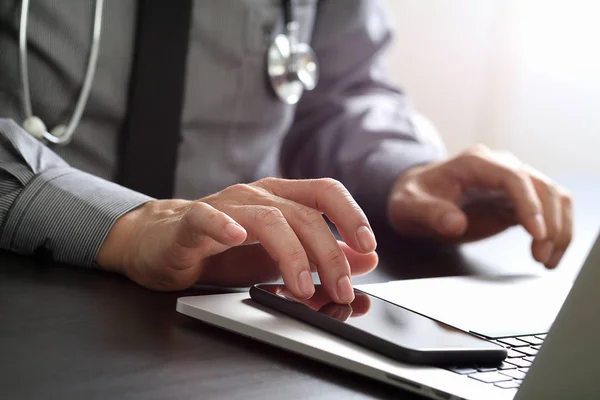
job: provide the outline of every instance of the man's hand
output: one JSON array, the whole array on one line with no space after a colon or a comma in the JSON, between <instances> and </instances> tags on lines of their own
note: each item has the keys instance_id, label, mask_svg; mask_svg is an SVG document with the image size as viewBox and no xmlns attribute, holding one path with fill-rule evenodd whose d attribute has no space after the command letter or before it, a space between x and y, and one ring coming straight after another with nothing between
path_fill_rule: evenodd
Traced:
<instances>
[{"instance_id":1,"label":"man's hand","mask_svg":"<svg viewBox=\"0 0 600 400\"><path fill-rule=\"evenodd\" d=\"M116 223L100 250L96 261L103 268L122 272L143 286L157 290L180 290L198 283L234 286L245 286L282 277L287 288L298 298L309 298L315 291L310 271L317 271L322 284L333 300L339 303L349 303L355 300L350 275L367 273L377 265L376 242L367 218L346 189L339 182L330 179L308 180L288 180L268 178L248 185L239 184L197 201L171 200L152 201L122 216ZM345 243L337 241L323 218L324 213L336 225Z\"/></svg>"},{"instance_id":2,"label":"man's hand","mask_svg":"<svg viewBox=\"0 0 600 400\"><path fill-rule=\"evenodd\" d=\"M477 146L451 159L424 166L414 167L398 178L393 187L388 202L388 216L393 227L401 234L434 238L454 242L472 241L492 236L516 224L522 225L533 237L532 252L535 259L552 269L557 266L572 238L572 199L568 193L547 177L520 162L510 154L491 151L483 146Z\"/></svg>"}]
</instances>

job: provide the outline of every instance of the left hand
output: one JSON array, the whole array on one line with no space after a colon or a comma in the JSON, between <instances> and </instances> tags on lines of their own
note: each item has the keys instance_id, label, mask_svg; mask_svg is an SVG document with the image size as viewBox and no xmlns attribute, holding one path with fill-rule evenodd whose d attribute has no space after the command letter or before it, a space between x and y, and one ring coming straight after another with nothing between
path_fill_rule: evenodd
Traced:
<instances>
[{"instance_id":1,"label":"left hand","mask_svg":"<svg viewBox=\"0 0 600 400\"><path fill-rule=\"evenodd\" d=\"M569 193L543 174L522 163L510 154L492 151L483 146L476 146L449 160L412 168L400 176L393 186L388 201L388 216L391 224L399 234L428 237L454 242L466 242L485 238L497 234L514 225L521 224L532 236L532 253L535 259L550 268L557 266L571 241L573 228L572 213L572 199Z\"/></svg>"}]
</instances>

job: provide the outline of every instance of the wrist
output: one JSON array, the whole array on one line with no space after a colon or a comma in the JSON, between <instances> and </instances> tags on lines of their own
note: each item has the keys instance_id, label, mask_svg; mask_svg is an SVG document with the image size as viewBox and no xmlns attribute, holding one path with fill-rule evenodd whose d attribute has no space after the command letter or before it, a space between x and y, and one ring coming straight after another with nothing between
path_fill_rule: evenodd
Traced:
<instances>
[{"instance_id":1,"label":"wrist","mask_svg":"<svg viewBox=\"0 0 600 400\"><path fill-rule=\"evenodd\" d=\"M118 218L106 238L98 253L96 260L99 267L103 269L128 275L134 263L148 255L153 250L154 242L146 240L149 231L153 231L152 237L156 236L159 240L161 235L167 232L158 232L152 229L152 222L163 221L177 212L188 207L192 202L185 200L152 200L132 210Z\"/></svg>"},{"instance_id":2,"label":"wrist","mask_svg":"<svg viewBox=\"0 0 600 400\"><path fill-rule=\"evenodd\" d=\"M106 270L115 272L124 273L123 269L126 264L126 259L127 249L131 244L134 230L138 220L140 220L145 208L150 207L154 201L150 201L122 215L116 220L99 250L96 258L96 262L99 267Z\"/></svg>"}]
</instances>

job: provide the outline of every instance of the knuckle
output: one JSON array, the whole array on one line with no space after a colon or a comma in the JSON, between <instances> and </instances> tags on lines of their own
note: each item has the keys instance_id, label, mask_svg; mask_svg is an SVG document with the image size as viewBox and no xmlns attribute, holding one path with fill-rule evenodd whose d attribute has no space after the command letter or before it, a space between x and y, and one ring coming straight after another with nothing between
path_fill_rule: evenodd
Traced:
<instances>
[{"instance_id":1,"label":"knuckle","mask_svg":"<svg viewBox=\"0 0 600 400\"><path fill-rule=\"evenodd\" d=\"M471 167L475 167L479 166L483 162L489 162L488 158L484 153L480 152L471 151L467 150L458 156L456 160L461 162Z\"/></svg>"},{"instance_id":2,"label":"knuckle","mask_svg":"<svg viewBox=\"0 0 600 400\"><path fill-rule=\"evenodd\" d=\"M234 185L233 185L225 189L227 191L231 191L235 193L241 193L243 194L252 193L256 190L251 186L247 184L239 183Z\"/></svg>"},{"instance_id":3,"label":"knuckle","mask_svg":"<svg viewBox=\"0 0 600 400\"><path fill-rule=\"evenodd\" d=\"M501 150L493 153L495 159L503 164L507 166L517 167L521 167L522 166L522 162L511 152L506 150Z\"/></svg>"},{"instance_id":4,"label":"knuckle","mask_svg":"<svg viewBox=\"0 0 600 400\"><path fill-rule=\"evenodd\" d=\"M564 206L569 206L567 207L571 208L573 204L573 195L568 191L564 189L563 189L559 191L559 195L562 202Z\"/></svg>"},{"instance_id":5,"label":"knuckle","mask_svg":"<svg viewBox=\"0 0 600 400\"><path fill-rule=\"evenodd\" d=\"M468 148L464 153L467 154L479 154L479 155L483 154L487 154L491 152L491 151L488 146L480 143L475 145Z\"/></svg>"},{"instance_id":6,"label":"knuckle","mask_svg":"<svg viewBox=\"0 0 600 400\"><path fill-rule=\"evenodd\" d=\"M554 218L549 218L551 219L546 220L547 238L551 240L552 241L556 241L556 240L559 236L560 232L559 231L559 222L553 219Z\"/></svg>"},{"instance_id":7,"label":"knuckle","mask_svg":"<svg viewBox=\"0 0 600 400\"><path fill-rule=\"evenodd\" d=\"M184 215L182 218L182 222L189 228L197 229L203 226L212 224L219 220L221 216L221 213L209 205L203 202L198 201L193 204Z\"/></svg>"},{"instance_id":8,"label":"knuckle","mask_svg":"<svg viewBox=\"0 0 600 400\"><path fill-rule=\"evenodd\" d=\"M544 185L548 193L552 200L559 200L561 196L558 190L552 182L548 180L543 180L542 182Z\"/></svg>"},{"instance_id":9,"label":"knuckle","mask_svg":"<svg viewBox=\"0 0 600 400\"><path fill-rule=\"evenodd\" d=\"M201 202L196 202L193 206L194 212L198 213L202 216L203 222L208 224L213 223L218 220L222 217L220 212L209 205L205 203Z\"/></svg>"},{"instance_id":10,"label":"knuckle","mask_svg":"<svg viewBox=\"0 0 600 400\"><path fill-rule=\"evenodd\" d=\"M264 206L259 208L255 215L256 219L270 226L279 224L287 222L284 215L277 207L269 206Z\"/></svg>"},{"instance_id":11,"label":"knuckle","mask_svg":"<svg viewBox=\"0 0 600 400\"><path fill-rule=\"evenodd\" d=\"M300 267L304 266L308 264L308 259L305 250L301 247L297 247L299 248L293 248L285 255L287 259L291 264L300 266Z\"/></svg>"},{"instance_id":12,"label":"knuckle","mask_svg":"<svg viewBox=\"0 0 600 400\"><path fill-rule=\"evenodd\" d=\"M530 177L528 173L522 169L516 168L512 168L503 166L502 168L505 175L515 183L520 186L528 186L531 181Z\"/></svg>"},{"instance_id":13,"label":"knuckle","mask_svg":"<svg viewBox=\"0 0 600 400\"><path fill-rule=\"evenodd\" d=\"M327 258L329 264L338 266L343 265L345 266L346 262L346 258L344 252L339 248L331 250L327 252Z\"/></svg>"},{"instance_id":14,"label":"knuckle","mask_svg":"<svg viewBox=\"0 0 600 400\"><path fill-rule=\"evenodd\" d=\"M549 187L557 190L557 184L549 177L545 175L540 173L534 169L530 167L528 167L530 172L531 172L532 179L541 183Z\"/></svg>"},{"instance_id":15,"label":"knuckle","mask_svg":"<svg viewBox=\"0 0 600 400\"><path fill-rule=\"evenodd\" d=\"M355 201L351 194L343 184L339 181L332 178L322 178L320 182L322 186L322 193L333 192L335 196L341 197L355 208L360 209L358 205Z\"/></svg>"},{"instance_id":16,"label":"knuckle","mask_svg":"<svg viewBox=\"0 0 600 400\"><path fill-rule=\"evenodd\" d=\"M257 181L256 183L262 186L267 187L280 184L283 180L284 179L272 177L266 177Z\"/></svg>"},{"instance_id":17,"label":"knuckle","mask_svg":"<svg viewBox=\"0 0 600 400\"><path fill-rule=\"evenodd\" d=\"M296 210L295 214L298 221L302 224L308 226L313 226L322 224L324 221L322 214L318 211L314 209L307 207L300 207Z\"/></svg>"},{"instance_id":18,"label":"knuckle","mask_svg":"<svg viewBox=\"0 0 600 400\"><path fill-rule=\"evenodd\" d=\"M345 192L346 190L345 186L339 181L335 179L331 178L320 178L319 181L323 188L323 191L327 191L331 190L339 192Z\"/></svg>"},{"instance_id":19,"label":"knuckle","mask_svg":"<svg viewBox=\"0 0 600 400\"><path fill-rule=\"evenodd\" d=\"M181 221L185 226L190 227L195 227L197 224L199 215L202 215L204 208L202 205L197 202L189 207L182 216Z\"/></svg>"}]
</instances>

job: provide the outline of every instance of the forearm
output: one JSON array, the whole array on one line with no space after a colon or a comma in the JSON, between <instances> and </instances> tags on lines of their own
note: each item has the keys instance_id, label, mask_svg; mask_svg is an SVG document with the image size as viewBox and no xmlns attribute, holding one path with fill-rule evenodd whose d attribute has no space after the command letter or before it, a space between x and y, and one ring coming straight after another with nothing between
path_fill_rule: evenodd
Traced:
<instances>
[{"instance_id":1,"label":"forearm","mask_svg":"<svg viewBox=\"0 0 600 400\"><path fill-rule=\"evenodd\" d=\"M0 248L23 254L42 252L51 256L53 260L88 267L94 265L98 251L111 228L118 218L135 207L147 202L150 198L71 167L53 152L25 132L12 120L0 119Z\"/></svg>"}]
</instances>

